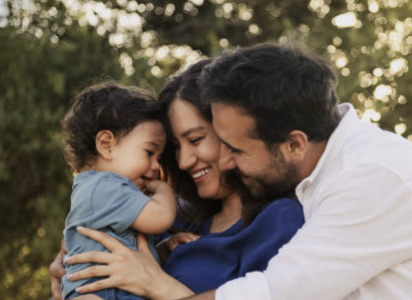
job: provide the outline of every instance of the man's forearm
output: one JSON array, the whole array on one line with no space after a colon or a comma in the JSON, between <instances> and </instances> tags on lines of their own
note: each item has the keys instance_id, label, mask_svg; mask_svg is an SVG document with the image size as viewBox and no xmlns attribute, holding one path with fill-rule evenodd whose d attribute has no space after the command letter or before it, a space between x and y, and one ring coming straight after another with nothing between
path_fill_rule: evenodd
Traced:
<instances>
[{"instance_id":1,"label":"man's forearm","mask_svg":"<svg viewBox=\"0 0 412 300\"><path fill-rule=\"evenodd\" d=\"M197 295L182 299L180 300L215 300L215 298L216 290L210 290L212 291L205 292Z\"/></svg>"}]
</instances>

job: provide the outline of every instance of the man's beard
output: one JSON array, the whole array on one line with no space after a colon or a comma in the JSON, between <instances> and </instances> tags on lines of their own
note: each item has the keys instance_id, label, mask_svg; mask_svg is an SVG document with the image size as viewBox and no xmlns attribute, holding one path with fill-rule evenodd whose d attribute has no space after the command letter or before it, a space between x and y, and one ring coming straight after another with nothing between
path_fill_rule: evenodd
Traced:
<instances>
[{"instance_id":1,"label":"man's beard","mask_svg":"<svg viewBox=\"0 0 412 300\"><path fill-rule=\"evenodd\" d=\"M295 189L299 182L298 169L294 164L286 163L282 155L274 158L271 163L258 177L254 177L252 182L247 187L255 198L270 198L272 199L284 197L291 197L296 198ZM277 170L276 175L269 176L271 170Z\"/></svg>"}]
</instances>

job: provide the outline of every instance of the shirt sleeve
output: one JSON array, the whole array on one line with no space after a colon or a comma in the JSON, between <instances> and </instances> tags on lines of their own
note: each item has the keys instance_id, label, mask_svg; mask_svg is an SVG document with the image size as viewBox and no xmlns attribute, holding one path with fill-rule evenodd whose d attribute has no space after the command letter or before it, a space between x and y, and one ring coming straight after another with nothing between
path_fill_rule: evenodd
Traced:
<instances>
[{"instance_id":1,"label":"shirt sleeve","mask_svg":"<svg viewBox=\"0 0 412 300\"><path fill-rule=\"evenodd\" d=\"M114 177L105 177L100 180L98 185L94 189L92 197L91 206L92 215L89 221L89 227L96 229L108 227L118 234L129 228L151 198L145 195L130 181Z\"/></svg>"},{"instance_id":2,"label":"shirt sleeve","mask_svg":"<svg viewBox=\"0 0 412 300\"><path fill-rule=\"evenodd\" d=\"M331 188L320 190L315 200L317 207L300 231L292 238L291 242L283 247L277 256L271 259L266 271L250 273L245 277L229 282L217 289L216 300L244 299L299 300L316 300L321 299L340 300L382 272L410 258L412 251L412 206L411 202L412 196L411 187L398 175L384 167L368 164L357 166L356 172L341 173Z\"/></svg>"}]
</instances>

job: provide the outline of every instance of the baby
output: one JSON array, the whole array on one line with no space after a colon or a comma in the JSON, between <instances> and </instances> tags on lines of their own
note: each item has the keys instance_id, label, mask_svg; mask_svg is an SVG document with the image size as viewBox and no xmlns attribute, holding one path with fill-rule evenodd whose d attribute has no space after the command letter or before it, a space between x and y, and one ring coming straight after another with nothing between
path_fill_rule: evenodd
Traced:
<instances>
[{"instance_id":1,"label":"baby","mask_svg":"<svg viewBox=\"0 0 412 300\"><path fill-rule=\"evenodd\" d=\"M154 100L145 92L136 88L126 88L111 82L91 86L83 91L77 96L63 123L63 130L65 134L64 147L65 158L75 175L71 197L71 208L66 220L64 235L68 256L88 251L109 251L100 244L79 234L75 228L79 226L92 228L108 233L132 249L137 250L136 239L136 231L146 234L153 254L157 257L155 249L155 234L165 232L173 223L176 212L176 202L172 188L167 184L159 180L159 159L166 142L165 121L164 116ZM90 266L90 264L78 264L74 265L66 265L66 274L62 280L62 290L65 300L80 296L75 290L80 286L102 278L72 282L67 279L67 275L81 270ZM113 288L92 293L106 299L142 299L122 290Z\"/></svg>"}]
</instances>

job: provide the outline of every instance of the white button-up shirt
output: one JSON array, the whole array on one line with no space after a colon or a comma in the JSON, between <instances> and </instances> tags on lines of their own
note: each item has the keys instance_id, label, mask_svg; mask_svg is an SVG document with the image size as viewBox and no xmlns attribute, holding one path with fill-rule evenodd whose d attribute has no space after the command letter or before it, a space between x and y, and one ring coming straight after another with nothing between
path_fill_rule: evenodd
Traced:
<instances>
[{"instance_id":1,"label":"white button-up shirt","mask_svg":"<svg viewBox=\"0 0 412 300\"><path fill-rule=\"evenodd\" d=\"M412 300L412 143L392 133L381 130L377 126L360 121L352 105L346 103L339 105L339 111L343 117L338 127L329 139L327 146L314 171L297 186L296 193L304 208L306 223L290 242L281 249L278 255L271 259L265 272L250 272L244 277L229 282L217 289L216 300L389 300Z\"/></svg>"}]
</instances>

